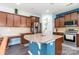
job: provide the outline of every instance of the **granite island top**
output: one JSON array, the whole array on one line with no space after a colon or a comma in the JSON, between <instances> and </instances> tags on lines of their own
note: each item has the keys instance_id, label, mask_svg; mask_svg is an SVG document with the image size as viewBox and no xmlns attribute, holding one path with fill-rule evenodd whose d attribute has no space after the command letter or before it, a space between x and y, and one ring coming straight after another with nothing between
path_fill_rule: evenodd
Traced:
<instances>
[{"instance_id":1,"label":"granite island top","mask_svg":"<svg viewBox=\"0 0 79 59\"><path fill-rule=\"evenodd\" d=\"M48 43L56 40L57 39L63 37L60 35L48 35L44 36L41 34L33 34L29 35L25 35L24 38L29 41L33 42L44 43Z\"/></svg>"}]
</instances>

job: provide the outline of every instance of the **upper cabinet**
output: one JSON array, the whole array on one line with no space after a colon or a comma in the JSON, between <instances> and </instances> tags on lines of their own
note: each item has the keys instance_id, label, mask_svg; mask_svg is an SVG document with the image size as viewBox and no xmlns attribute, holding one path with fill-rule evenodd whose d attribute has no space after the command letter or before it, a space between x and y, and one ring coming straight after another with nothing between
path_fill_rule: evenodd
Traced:
<instances>
[{"instance_id":1,"label":"upper cabinet","mask_svg":"<svg viewBox=\"0 0 79 59\"><path fill-rule=\"evenodd\" d=\"M31 17L24 16L10 13L5 12L1 12L0 10L0 27L3 27L1 26L6 27L31 27L32 25L32 23L37 22L39 22L39 18L35 16Z\"/></svg>"},{"instance_id":2,"label":"upper cabinet","mask_svg":"<svg viewBox=\"0 0 79 59\"><path fill-rule=\"evenodd\" d=\"M13 21L14 17L13 19L14 15L12 14L7 14L7 26L8 26L12 27L13 25Z\"/></svg>"},{"instance_id":3,"label":"upper cabinet","mask_svg":"<svg viewBox=\"0 0 79 59\"><path fill-rule=\"evenodd\" d=\"M36 17L35 16L31 16L31 21L33 24L36 20Z\"/></svg>"},{"instance_id":4,"label":"upper cabinet","mask_svg":"<svg viewBox=\"0 0 79 59\"><path fill-rule=\"evenodd\" d=\"M59 17L58 19L57 17L55 20L55 27L59 27L60 21Z\"/></svg>"},{"instance_id":5,"label":"upper cabinet","mask_svg":"<svg viewBox=\"0 0 79 59\"><path fill-rule=\"evenodd\" d=\"M58 17L60 18L56 18L55 21L55 27L64 27L64 17Z\"/></svg>"},{"instance_id":6,"label":"upper cabinet","mask_svg":"<svg viewBox=\"0 0 79 59\"><path fill-rule=\"evenodd\" d=\"M39 22L39 17L33 16L31 16L31 20L32 24L35 22Z\"/></svg>"},{"instance_id":7,"label":"upper cabinet","mask_svg":"<svg viewBox=\"0 0 79 59\"><path fill-rule=\"evenodd\" d=\"M26 18L27 22L26 24L28 24L25 26L30 27L31 27L31 19L32 18L28 17Z\"/></svg>"},{"instance_id":8,"label":"upper cabinet","mask_svg":"<svg viewBox=\"0 0 79 59\"><path fill-rule=\"evenodd\" d=\"M59 19L60 21L58 22L60 22L59 26L62 27L64 27L64 17L60 17Z\"/></svg>"},{"instance_id":9,"label":"upper cabinet","mask_svg":"<svg viewBox=\"0 0 79 59\"><path fill-rule=\"evenodd\" d=\"M77 20L77 12L73 12L75 13L71 13L71 20Z\"/></svg>"},{"instance_id":10,"label":"upper cabinet","mask_svg":"<svg viewBox=\"0 0 79 59\"><path fill-rule=\"evenodd\" d=\"M64 17L65 21L67 21L71 20L71 19L70 15L72 14L66 14Z\"/></svg>"},{"instance_id":11,"label":"upper cabinet","mask_svg":"<svg viewBox=\"0 0 79 59\"><path fill-rule=\"evenodd\" d=\"M77 26L79 26L79 12L78 15L78 21Z\"/></svg>"},{"instance_id":12,"label":"upper cabinet","mask_svg":"<svg viewBox=\"0 0 79 59\"><path fill-rule=\"evenodd\" d=\"M21 20L19 15L14 15L14 26L17 27L21 26Z\"/></svg>"},{"instance_id":13,"label":"upper cabinet","mask_svg":"<svg viewBox=\"0 0 79 59\"><path fill-rule=\"evenodd\" d=\"M27 22L26 17L22 16L21 16L21 25L22 27L26 27L27 24L25 23L27 23L26 20Z\"/></svg>"},{"instance_id":14,"label":"upper cabinet","mask_svg":"<svg viewBox=\"0 0 79 59\"><path fill-rule=\"evenodd\" d=\"M0 12L0 26L6 26L6 19L7 17L6 16L7 14L3 12Z\"/></svg>"}]
</instances>

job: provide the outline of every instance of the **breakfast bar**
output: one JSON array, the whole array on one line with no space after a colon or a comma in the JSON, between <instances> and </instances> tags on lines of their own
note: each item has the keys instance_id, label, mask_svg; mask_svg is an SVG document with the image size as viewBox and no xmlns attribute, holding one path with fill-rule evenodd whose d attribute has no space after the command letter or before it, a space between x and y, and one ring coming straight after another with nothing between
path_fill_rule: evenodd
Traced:
<instances>
[{"instance_id":1,"label":"breakfast bar","mask_svg":"<svg viewBox=\"0 0 79 59\"><path fill-rule=\"evenodd\" d=\"M28 53L34 55L54 55L57 54L55 55L61 54L62 50L62 48L63 36L57 35L48 35L36 34L33 34L29 35L25 35L24 37L28 42L29 40L29 46Z\"/></svg>"}]
</instances>

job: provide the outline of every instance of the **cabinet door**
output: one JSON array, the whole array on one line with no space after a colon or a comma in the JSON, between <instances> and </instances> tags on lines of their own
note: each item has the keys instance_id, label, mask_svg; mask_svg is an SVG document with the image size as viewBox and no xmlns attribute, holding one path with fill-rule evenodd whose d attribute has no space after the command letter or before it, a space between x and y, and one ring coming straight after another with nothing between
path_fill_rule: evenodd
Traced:
<instances>
[{"instance_id":1,"label":"cabinet door","mask_svg":"<svg viewBox=\"0 0 79 59\"><path fill-rule=\"evenodd\" d=\"M76 42L76 46L79 47L79 34L77 34L76 37L77 37Z\"/></svg>"},{"instance_id":2,"label":"cabinet door","mask_svg":"<svg viewBox=\"0 0 79 59\"><path fill-rule=\"evenodd\" d=\"M63 17L65 17L65 21L69 21L71 18L70 19L70 14L68 14Z\"/></svg>"},{"instance_id":3,"label":"cabinet door","mask_svg":"<svg viewBox=\"0 0 79 59\"><path fill-rule=\"evenodd\" d=\"M13 16L15 15L11 14L7 14L7 26L11 26L12 28L13 24Z\"/></svg>"},{"instance_id":4,"label":"cabinet door","mask_svg":"<svg viewBox=\"0 0 79 59\"><path fill-rule=\"evenodd\" d=\"M7 13L1 12L0 13L0 26L6 26L6 17Z\"/></svg>"},{"instance_id":5,"label":"cabinet door","mask_svg":"<svg viewBox=\"0 0 79 59\"><path fill-rule=\"evenodd\" d=\"M25 18L27 19L27 27L31 27L31 18L29 17Z\"/></svg>"},{"instance_id":6,"label":"cabinet door","mask_svg":"<svg viewBox=\"0 0 79 59\"><path fill-rule=\"evenodd\" d=\"M34 21L39 22L39 17L36 17L36 20Z\"/></svg>"},{"instance_id":7,"label":"cabinet door","mask_svg":"<svg viewBox=\"0 0 79 59\"><path fill-rule=\"evenodd\" d=\"M31 20L33 24L36 20L36 17L32 16L31 15Z\"/></svg>"},{"instance_id":8,"label":"cabinet door","mask_svg":"<svg viewBox=\"0 0 79 59\"><path fill-rule=\"evenodd\" d=\"M60 18L60 25L59 23L60 27L64 27L64 17L60 17L59 20Z\"/></svg>"},{"instance_id":9,"label":"cabinet door","mask_svg":"<svg viewBox=\"0 0 79 59\"><path fill-rule=\"evenodd\" d=\"M63 37L56 39L55 44L55 54L58 55L62 54L62 49Z\"/></svg>"},{"instance_id":10,"label":"cabinet door","mask_svg":"<svg viewBox=\"0 0 79 59\"><path fill-rule=\"evenodd\" d=\"M78 21L77 26L79 26L79 12L78 15Z\"/></svg>"},{"instance_id":11,"label":"cabinet door","mask_svg":"<svg viewBox=\"0 0 79 59\"><path fill-rule=\"evenodd\" d=\"M16 15L14 15L14 26L16 27L21 26L20 21L20 16Z\"/></svg>"},{"instance_id":12,"label":"cabinet door","mask_svg":"<svg viewBox=\"0 0 79 59\"><path fill-rule=\"evenodd\" d=\"M21 16L21 25L22 27L26 27L26 17Z\"/></svg>"},{"instance_id":13,"label":"cabinet door","mask_svg":"<svg viewBox=\"0 0 79 59\"><path fill-rule=\"evenodd\" d=\"M59 18L58 18L56 19L55 20L55 27L59 27Z\"/></svg>"},{"instance_id":14,"label":"cabinet door","mask_svg":"<svg viewBox=\"0 0 79 59\"><path fill-rule=\"evenodd\" d=\"M73 12L75 13L71 13L71 20L77 20L77 12Z\"/></svg>"}]
</instances>

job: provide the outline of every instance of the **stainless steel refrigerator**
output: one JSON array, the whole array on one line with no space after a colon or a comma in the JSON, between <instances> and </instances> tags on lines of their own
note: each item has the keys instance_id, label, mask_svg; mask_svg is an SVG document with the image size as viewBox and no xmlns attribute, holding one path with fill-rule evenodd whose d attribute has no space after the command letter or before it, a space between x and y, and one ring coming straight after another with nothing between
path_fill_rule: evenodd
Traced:
<instances>
[{"instance_id":1,"label":"stainless steel refrigerator","mask_svg":"<svg viewBox=\"0 0 79 59\"><path fill-rule=\"evenodd\" d=\"M31 30L32 33L41 33L41 23L38 22L34 22L32 25Z\"/></svg>"}]
</instances>

